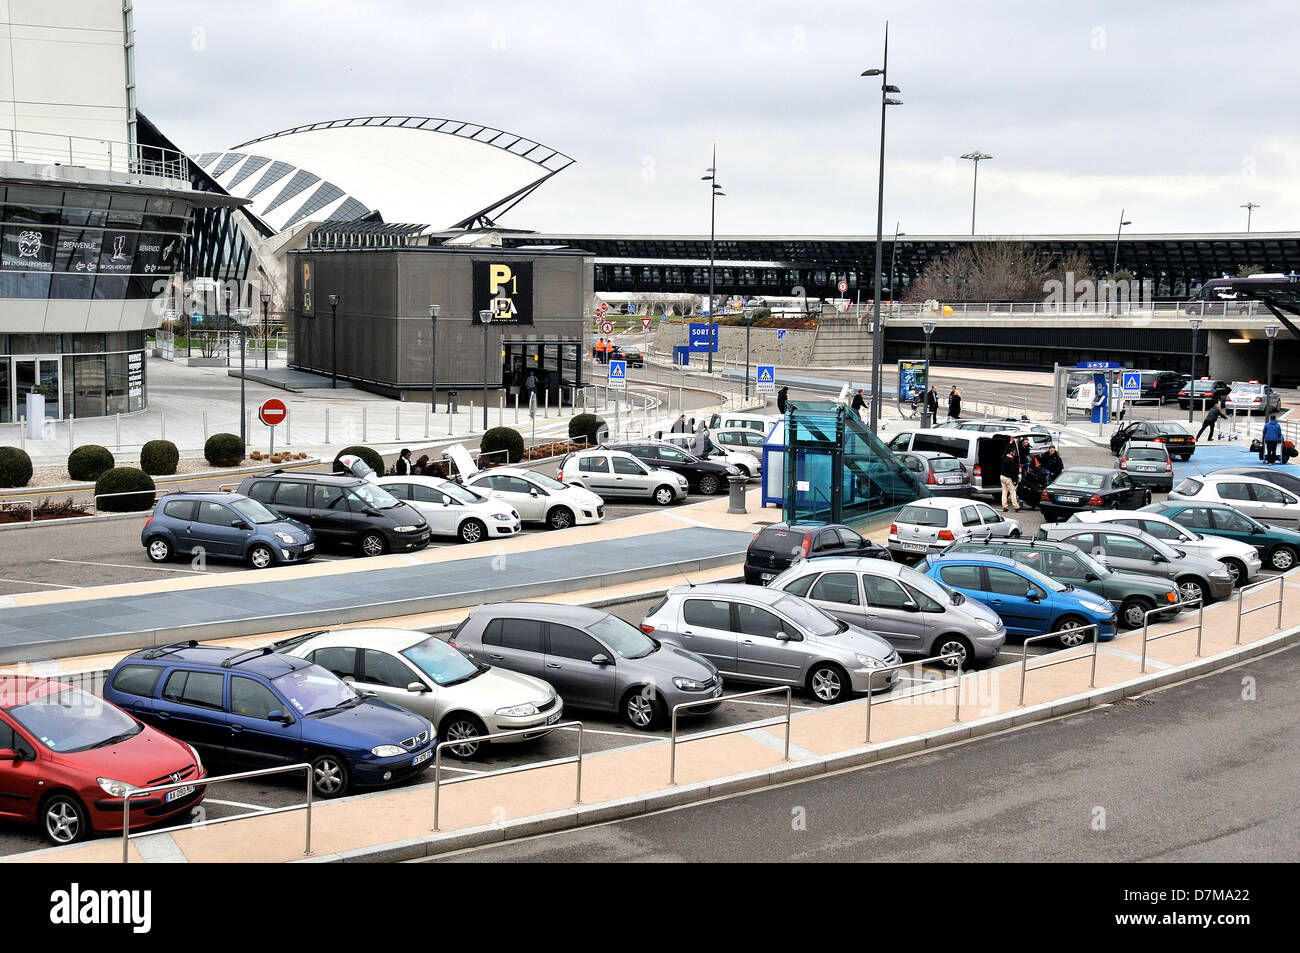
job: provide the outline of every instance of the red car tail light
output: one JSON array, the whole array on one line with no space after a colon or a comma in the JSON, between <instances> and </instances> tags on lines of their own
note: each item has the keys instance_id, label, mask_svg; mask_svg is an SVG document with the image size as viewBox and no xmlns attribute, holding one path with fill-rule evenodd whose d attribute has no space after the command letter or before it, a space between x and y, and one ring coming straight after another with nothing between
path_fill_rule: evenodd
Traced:
<instances>
[{"instance_id":1,"label":"red car tail light","mask_svg":"<svg viewBox=\"0 0 1300 953\"><path fill-rule=\"evenodd\" d=\"M938 539L945 541L954 541L954 537L953 532L947 529L944 529L938 532Z\"/></svg>"},{"instance_id":2,"label":"red car tail light","mask_svg":"<svg viewBox=\"0 0 1300 953\"><path fill-rule=\"evenodd\" d=\"M972 472L972 479L982 483L982 467L978 464L974 464Z\"/></svg>"},{"instance_id":3,"label":"red car tail light","mask_svg":"<svg viewBox=\"0 0 1300 953\"><path fill-rule=\"evenodd\" d=\"M1105 504L1101 496L1097 494L1093 494L1087 502L1086 505L1091 506L1101 506Z\"/></svg>"},{"instance_id":4,"label":"red car tail light","mask_svg":"<svg viewBox=\"0 0 1300 953\"><path fill-rule=\"evenodd\" d=\"M926 481L927 485L936 485L936 481L934 475L932 471L928 471Z\"/></svg>"},{"instance_id":5,"label":"red car tail light","mask_svg":"<svg viewBox=\"0 0 1300 953\"><path fill-rule=\"evenodd\" d=\"M897 529L897 523L892 523L889 531L890 535L897 535L898 530Z\"/></svg>"},{"instance_id":6,"label":"red car tail light","mask_svg":"<svg viewBox=\"0 0 1300 953\"><path fill-rule=\"evenodd\" d=\"M649 635L655 630L655 626L650 625L643 623L638 627L644 634Z\"/></svg>"},{"instance_id":7,"label":"red car tail light","mask_svg":"<svg viewBox=\"0 0 1300 953\"><path fill-rule=\"evenodd\" d=\"M1120 467L1125 468L1127 464L1127 458L1125 455L1121 460Z\"/></svg>"},{"instance_id":8,"label":"red car tail light","mask_svg":"<svg viewBox=\"0 0 1300 953\"><path fill-rule=\"evenodd\" d=\"M805 533L802 545L802 554L806 556L809 552L811 539L811 533Z\"/></svg>"}]
</instances>

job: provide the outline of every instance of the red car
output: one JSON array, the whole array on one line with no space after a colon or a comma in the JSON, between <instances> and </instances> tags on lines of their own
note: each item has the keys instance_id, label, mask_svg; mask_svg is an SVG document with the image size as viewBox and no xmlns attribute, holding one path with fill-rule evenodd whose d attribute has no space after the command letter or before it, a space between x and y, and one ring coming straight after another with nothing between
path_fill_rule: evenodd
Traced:
<instances>
[{"instance_id":1,"label":"red car","mask_svg":"<svg viewBox=\"0 0 1300 953\"><path fill-rule=\"evenodd\" d=\"M96 832L122 831L123 797L127 790L183 781L199 781L207 776L196 749L144 724L104 699L68 684L46 678L0 675L0 819L38 824L50 842L59 845L77 842ZM131 828L150 826L179 814L186 814L204 798L205 786L196 783L173 791L131 798Z\"/></svg>"}]
</instances>

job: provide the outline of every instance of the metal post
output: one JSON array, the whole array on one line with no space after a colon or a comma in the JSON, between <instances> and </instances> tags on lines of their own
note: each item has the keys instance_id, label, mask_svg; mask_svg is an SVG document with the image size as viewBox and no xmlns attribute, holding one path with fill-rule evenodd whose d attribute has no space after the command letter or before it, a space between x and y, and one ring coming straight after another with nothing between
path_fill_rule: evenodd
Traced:
<instances>
[{"instance_id":1,"label":"metal post","mask_svg":"<svg viewBox=\"0 0 1300 953\"><path fill-rule=\"evenodd\" d=\"M120 413L114 414L115 422L115 448L120 449L121 445Z\"/></svg>"},{"instance_id":2,"label":"metal post","mask_svg":"<svg viewBox=\"0 0 1300 953\"><path fill-rule=\"evenodd\" d=\"M305 844L304 855L311 855L311 828L313 801L313 771L309 769L305 772L306 776L306 803Z\"/></svg>"},{"instance_id":3,"label":"metal post","mask_svg":"<svg viewBox=\"0 0 1300 953\"><path fill-rule=\"evenodd\" d=\"M426 407L424 417L425 417L424 434L425 439L429 439L431 432L430 428L431 422L432 410L430 407Z\"/></svg>"},{"instance_id":4,"label":"metal post","mask_svg":"<svg viewBox=\"0 0 1300 953\"><path fill-rule=\"evenodd\" d=\"M955 713L954 723L960 723L961 694L962 682L962 674L960 664L957 667L955 679L956 692Z\"/></svg>"},{"instance_id":5,"label":"metal post","mask_svg":"<svg viewBox=\"0 0 1300 953\"><path fill-rule=\"evenodd\" d=\"M713 367L713 353L714 315L716 311L715 288L715 236L716 214L716 199L719 189L716 179L716 143L713 148L712 162L709 171L709 175L704 177L710 181L711 203L709 294L709 318L707 346L707 371L712 375Z\"/></svg>"},{"instance_id":6,"label":"metal post","mask_svg":"<svg viewBox=\"0 0 1300 953\"><path fill-rule=\"evenodd\" d=\"M165 410L160 412L160 439L165 440L166 438L166 419ZM70 431L72 426L72 420L70 417L69 422Z\"/></svg>"},{"instance_id":7,"label":"metal post","mask_svg":"<svg viewBox=\"0 0 1300 953\"><path fill-rule=\"evenodd\" d=\"M1200 320L1192 317L1189 322L1191 326L1191 379L1189 383L1189 397L1188 422L1192 424L1194 417L1196 382L1196 335Z\"/></svg>"},{"instance_id":8,"label":"metal post","mask_svg":"<svg viewBox=\"0 0 1300 953\"><path fill-rule=\"evenodd\" d=\"M247 413L246 408L246 328L241 319L240 324L240 337L241 341L240 354L240 378L241 442L247 445L246 417ZM239 309L238 313L242 314L244 309Z\"/></svg>"},{"instance_id":9,"label":"metal post","mask_svg":"<svg viewBox=\"0 0 1300 953\"><path fill-rule=\"evenodd\" d=\"M329 296L332 315L332 354L331 387L334 390L337 386L337 308L339 296L333 294Z\"/></svg>"},{"instance_id":10,"label":"metal post","mask_svg":"<svg viewBox=\"0 0 1300 953\"><path fill-rule=\"evenodd\" d=\"M497 426L500 427L503 425L503 416L506 399L505 391L503 390L499 395L498 418Z\"/></svg>"},{"instance_id":11,"label":"metal post","mask_svg":"<svg viewBox=\"0 0 1300 953\"><path fill-rule=\"evenodd\" d=\"M436 415L436 384L437 380L436 367L436 349L437 339L436 328L439 311L439 305L430 305L429 309L431 321L431 398L430 402L431 414Z\"/></svg>"},{"instance_id":12,"label":"metal post","mask_svg":"<svg viewBox=\"0 0 1300 953\"><path fill-rule=\"evenodd\" d=\"M207 411L202 411L202 421L203 433L205 444L209 435L208 420L208 415Z\"/></svg>"},{"instance_id":13,"label":"metal post","mask_svg":"<svg viewBox=\"0 0 1300 953\"><path fill-rule=\"evenodd\" d=\"M324 411L324 441L327 446L330 442L330 410L327 406Z\"/></svg>"},{"instance_id":14,"label":"metal post","mask_svg":"<svg viewBox=\"0 0 1300 953\"><path fill-rule=\"evenodd\" d=\"M263 316L264 354L264 369L269 369L269 337L268 308L270 297L270 293L263 293L261 297Z\"/></svg>"},{"instance_id":15,"label":"metal post","mask_svg":"<svg viewBox=\"0 0 1300 953\"><path fill-rule=\"evenodd\" d=\"M519 420L519 395L517 391L514 395L514 424L518 426Z\"/></svg>"},{"instance_id":16,"label":"metal post","mask_svg":"<svg viewBox=\"0 0 1300 953\"><path fill-rule=\"evenodd\" d=\"M400 428L400 403L395 406L395 424L394 441L401 441Z\"/></svg>"},{"instance_id":17,"label":"metal post","mask_svg":"<svg viewBox=\"0 0 1300 953\"><path fill-rule=\"evenodd\" d=\"M362 442L364 443L368 442L368 419L367 408L363 403L362 408Z\"/></svg>"}]
</instances>

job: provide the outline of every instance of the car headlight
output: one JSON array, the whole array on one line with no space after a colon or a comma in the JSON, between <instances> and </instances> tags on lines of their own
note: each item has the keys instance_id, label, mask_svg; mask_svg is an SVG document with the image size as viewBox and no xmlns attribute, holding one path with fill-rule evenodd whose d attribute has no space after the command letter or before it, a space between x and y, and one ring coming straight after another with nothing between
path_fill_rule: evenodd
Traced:
<instances>
[{"instance_id":1,"label":"car headlight","mask_svg":"<svg viewBox=\"0 0 1300 953\"><path fill-rule=\"evenodd\" d=\"M976 618L975 621L977 625L989 632L996 632L998 627L993 623L988 620L981 618Z\"/></svg>"},{"instance_id":2,"label":"car headlight","mask_svg":"<svg viewBox=\"0 0 1300 953\"><path fill-rule=\"evenodd\" d=\"M291 535L277 530L274 534L277 539L286 544L293 544L295 541Z\"/></svg>"},{"instance_id":3,"label":"car headlight","mask_svg":"<svg viewBox=\"0 0 1300 953\"><path fill-rule=\"evenodd\" d=\"M378 745L371 749L371 754L377 757L383 758L399 756L405 753L405 749L398 745L387 745Z\"/></svg>"},{"instance_id":4,"label":"car headlight","mask_svg":"<svg viewBox=\"0 0 1300 953\"><path fill-rule=\"evenodd\" d=\"M136 787L125 782L108 778L97 778L97 782L104 792L113 797L123 798L130 792L137 791Z\"/></svg>"},{"instance_id":5,"label":"car headlight","mask_svg":"<svg viewBox=\"0 0 1300 953\"><path fill-rule=\"evenodd\" d=\"M855 657L861 666L872 668L881 668L885 667L885 663L881 660L864 655L855 653Z\"/></svg>"},{"instance_id":6,"label":"car headlight","mask_svg":"<svg viewBox=\"0 0 1300 953\"><path fill-rule=\"evenodd\" d=\"M678 474L677 476L677 480L680 485L684 487L688 486L688 482L686 477L682 475Z\"/></svg>"},{"instance_id":7,"label":"car headlight","mask_svg":"<svg viewBox=\"0 0 1300 953\"><path fill-rule=\"evenodd\" d=\"M512 517L517 520L521 518L518 512L512 509L510 512Z\"/></svg>"},{"instance_id":8,"label":"car headlight","mask_svg":"<svg viewBox=\"0 0 1300 953\"><path fill-rule=\"evenodd\" d=\"M413 525L404 525L395 527L395 532L413 532L421 528L419 525L411 524Z\"/></svg>"},{"instance_id":9,"label":"car headlight","mask_svg":"<svg viewBox=\"0 0 1300 953\"><path fill-rule=\"evenodd\" d=\"M674 684L679 690L688 691L701 691L706 687L703 683L692 679L681 677L677 677L672 680Z\"/></svg>"},{"instance_id":10,"label":"car headlight","mask_svg":"<svg viewBox=\"0 0 1300 953\"><path fill-rule=\"evenodd\" d=\"M203 766L199 752L194 746L187 744L187 746L193 755L195 760L196 766L201 770Z\"/></svg>"},{"instance_id":11,"label":"car headlight","mask_svg":"<svg viewBox=\"0 0 1300 953\"><path fill-rule=\"evenodd\" d=\"M498 709L495 715L509 717L525 717L537 715L539 712L536 706L530 703Z\"/></svg>"},{"instance_id":12,"label":"car headlight","mask_svg":"<svg viewBox=\"0 0 1300 953\"><path fill-rule=\"evenodd\" d=\"M1211 578L1227 580L1231 579L1231 574L1225 569L1218 569L1213 571L1209 575Z\"/></svg>"},{"instance_id":13,"label":"car headlight","mask_svg":"<svg viewBox=\"0 0 1300 953\"><path fill-rule=\"evenodd\" d=\"M492 518L499 521L509 521L517 518L510 514L500 513L492 513Z\"/></svg>"},{"instance_id":14,"label":"car headlight","mask_svg":"<svg viewBox=\"0 0 1300 953\"><path fill-rule=\"evenodd\" d=\"M1101 614L1108 614L1113 610L1110 605L1097 602L1082 601L1080 605L1094 612Z\"/></svg>"},{"instance_id":15,"label":"car headlight","mask_svg":"<svg viewBox=\"0 0 1300 953\"><path fill-rule=\"evenodd\" d=\"M732 476L741 474L739 468L733 465L728 465L726 469L727 474Z\"/></svg>"}]
</instances>

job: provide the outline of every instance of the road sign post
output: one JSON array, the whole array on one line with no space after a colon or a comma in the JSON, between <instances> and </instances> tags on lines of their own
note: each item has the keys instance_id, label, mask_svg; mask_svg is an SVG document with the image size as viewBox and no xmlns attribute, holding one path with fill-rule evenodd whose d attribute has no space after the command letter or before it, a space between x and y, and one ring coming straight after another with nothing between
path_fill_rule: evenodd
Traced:
<instances>
[{"instance_id":1,"label":"road sign post","mask_svg":"<svg viewBox=\"0 0 1300 953\"><path fill-rule=\"evenodd\" d=\"M274 455L274 447L275 427L279 424L287 421L288 413L286 404L280 398L270 398L261 404L258 411L259 420L270 429L270 453Z\"/></svg>"},{"instance_id":2,"label":"road sign post","mask_svg":"<svg viewBox=\"0 0 1300 953\"><path fill-rule=\"evenodd\" d=\"M626 390L626 370L627 364L626 360L610 360L608 367L608 386L611 391L622 391Z\"/></svg>"},{"instance_id":3,"label":"road sign post","mask_svg":"<svg viewBox=\"0 0 1300 953\"><path fill-rule=\"evenodd\" d=\"M776 390L775 365L756 365L756 393L761 394L774 394Z\"/></svg>"},{"instance_id":4,"label":"road sign post","mask_svg":"<svg viewBox=\"0 0 1300 953\"><path fill-rule=\"evenodd\" d=\"M1122 374L1122 381L1121 383L1125 398L1131 402L1140 397L1141 386L1140 379L1140 372L1136 371L1124 371Z\"/></svg>"}]
</instances>

